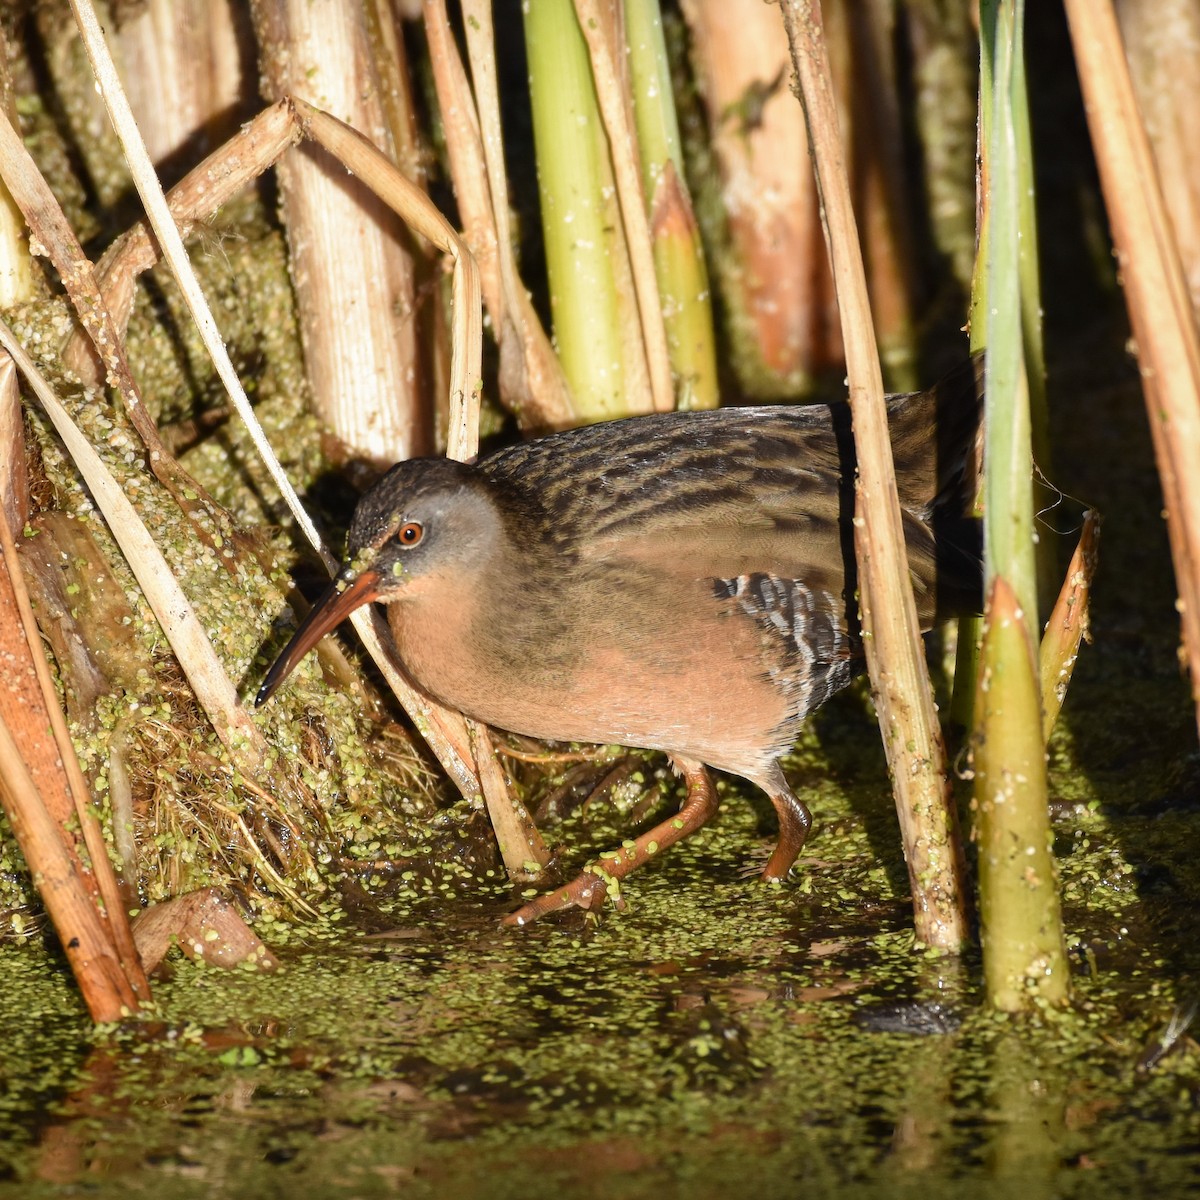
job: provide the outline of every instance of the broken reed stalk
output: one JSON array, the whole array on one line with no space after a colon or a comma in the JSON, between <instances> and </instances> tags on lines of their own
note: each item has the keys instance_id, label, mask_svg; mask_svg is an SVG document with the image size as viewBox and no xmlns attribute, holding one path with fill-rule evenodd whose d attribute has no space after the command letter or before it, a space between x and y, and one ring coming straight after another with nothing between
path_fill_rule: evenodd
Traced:
<instances>
[{"instance_id":1,"label":"broken reed stalk","mask_svg":"<svg viewBox=\"0 0 1200 1200\"><path fill-rule=\"evenodd\" d=\"M676 397L676 408L703 409L716 407L720 401L711 295L704 252L684 175L683 157L659 0L626 0L624 11L629 72L651 236Z\"/></svg>"},{"instance_id":2,"label":"broken reed stalk","mask_svg":"<svg viewBox=\"0 0 1200 1200\"><path fill-rule=\"evenodd\" d=\"M1149 141L1140 117L1116 19L1110 0L1066 0L1065 9L1141 372L1148 417L1163 494L1182 622L1182 657L1188 668L1200 727L1200 472L1197 468L1197 449L1200 445L1200 346L1189 293Z\"/></svg>"},{"instance_id":3,"label":"broken reed stalk","mask_svg":"<svg viewBox=\"0 0 1200 1200\"><path fill-rule=\"evenodd\" d=\"M1084 524L1056 602L1043 634L1039 654L1040 691L1043 716L1043 739L1048 742L1061 709L1078 654L1081 639L1090 641L1089 617L1090 591L1097 564L1100 518L1095 511L1090 510L1084 513Z\"/></svg>"},{"instance_id":4,"label":"broken reed stalk","mask_svg":"<svg viewBox=\"0 0 1200 1200\"><path fill-rule=\"evenodd\" d=\"M339 164L314 146L281 159L277 167L306 367L316 413L341 444L345 457L365 459L380 467L433 450L432 407L425 402L426 343L416 302L415 265L402 222L362 185L346 180ZM313 4L306 0L258 0L253 7L261 61L272 101L290 95L339 114L386 155L394 153L361 4Z\"/></svg>"},{"instance_id":5,"label":"broken reed stalk","mask_svg":"<svg viewBox=\"0 0 1200 1200\"><path fill-rule=\"evenodd\" d=\"M152 973L173 945L177 945L189 959L228 969L238 966L263 971L273 971L279 967L278 960L246 924L237 907L215 888L204 888L153 905L141 911L135 919L133 928L142 959Z\"/></svg>"},{"instance_id":6,"label":"broken reed stalk","mask_svg":"<svg viewBox=\"0 0 1200 1200\"><path fill-rule=\"evenodd\" d=\"M1040 1001L1063 1005L1069 998L1069 978L1051 843L1040 684L1038 668L1038 586L1034 531L1033 461L1026 356L1026 327L1041 316L1026 314L1021 255L1023 207L1017 94L1025 84L1020 64L1024 0L984 0L981 10L981 36L991 94L987 150L986 343L988 351L984 419L984 489L985 606L975 701L975 806L979 844L980 916L986 990L993 1007L1018 1012Z\"/></svg>"},{"instance_id":7,"label":"broken reed stalk","mask_svg":"<svg viewBox=\"0 0 1200 1200\"><path fill-rule=\"evenodd\" d=\"M593 421L653 411L654 407L621 217L586 43L573 7L564 0L527 0L523 12L543 232L555 344L581 420Z\"/></svg>"},{"instance_id":8,"label":"broken reed stalk","mask_svg":"<svg viewBox=\"0 0 1200 1200\"><path fill-rule=\"evenodd\" d=\"M41 640L25 588L12 529L0 510L0 658L6 665L5 687L0 692L0 801L94 1020L111 1022L135 1010L150 994L129 926L125 904L91 807L91 797L77 759L41 647Z\"/></svg>"},{"instance_id":9,"label":"broken reed stalk","mask_svg":"<svg viewBox=\"0 0 1200 1200\"><path fill-rule=\"evenodd\" d=\"M24 529L30 511L29 484L25 452L23 411L20 400L19 377L10 357L0 355L0 506L11 528Z\"/></svg>"},{"instance_id":10,"label":"broken reed stalk","mask_svg":"<svg viewBox=\"0 0 1200 1200\"><path fill-rule=\"evenodd\" d=\"M813 150L814 167L821 196L847 354L851 410L858 465L854 534L865 646L875 702L889 764L912 890L917 937L926 945L957 952L967 933L961 850L947 776L945 754L919 632L907 560L878 359L861 254L842 152L819 5L807 0L784 0L783 12Z\"/></svg>"}]
</instances>

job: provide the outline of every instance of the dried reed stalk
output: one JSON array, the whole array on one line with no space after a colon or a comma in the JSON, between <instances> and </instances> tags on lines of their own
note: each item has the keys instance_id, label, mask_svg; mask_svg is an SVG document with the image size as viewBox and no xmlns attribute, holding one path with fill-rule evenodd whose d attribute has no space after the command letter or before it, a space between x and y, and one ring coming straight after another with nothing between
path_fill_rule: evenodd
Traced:
<instances>
[{"instance_id":1,"label":"dried reed stalk","mask_svg":"<svg viewBox=\"0 0 1200 1200\"><path fill-rule=\"evenodd\" d=\"M916 617L916 608L909 577L880 370L862 260L838 132L838 122L819 7L810 0L784 0L783 14L806 115L841 313L858 468L854 538L860 590L864 643L882 735L891 773L912 889L917 937L926 944L955 952L967 934L961 853L946 771L945 754Z\"/></svg>"},{"instance_id":2,"label":"dried reed stalk","mask_svg":"<svg viewBox=\"0 0 1200 1200\"><path fill-rule=\"evenodd\" d=\"M828 5L827 40L831 52L833 76L847 120L851 180L867 273L867 283L881 356L894 391L918 388L913 335L913 313L919 273L907 198L909 193L905 159L904 116L901 112L894 50L895 5L889 0L852 0Z\"/></svg>"},{"instance_id":3,"label":"dried reed stalk","mask_svg":"<svg viewBox=\"0 0 1200 1200\"><path fill-rule=\"evenodd\" d=\"M10 358L3 356L0 360L0 505L11 528L24 529L30 513L28 472L25 453L23 411L21 406L18 375Z\"/></svg>"},{"instance_id":4,"label":"dried reed stalk","mask_svg":"<svg viewBox=\"0 0 1200 1200\"><path fill-rule=\"evenodd\" d=\"M42 805L42 797L18 749L16 735L0 716L0 802L36 883L93 1020L103 1023L114 1022L137 1011L140 1000L149 1000L149 988L142 976L140 989L133 986L114 948L103 920L81 882L82 869L60 840L60 829Z\"/></svg>"},{"instance_id":5,"label":"dried reed stalk","mask_svg":"<svg viewBox=\"0 0 1200 1200\"><path fill-rule=\"evenodd\" d=\"M424 343L416 302L415 267L403 225L367 188L346 179L339 163L315 146L282 159L277 167L309 381L316 412L342 444L346 455L383 466L433 449L432 412L426 398ZM271 101L291 95L338 114L390 157L394 153L362 6L293 0L257 0L253 7L261 61Z\"/></svg>"},{"instance_id":6,"label":"dried reed stalk","mask_svg":"<svg viewBox=\"0 0 1200 1200\"><path fill-rule=\"evenodd\" d=\"M1090 591L1097 564L1100 518L1096 512L1090 510L1084 514L1084 524L1060 591L1042 637L1039 655L1039 668L1044 740L1048 742L1061 709L1076 661L1081 640L1090 640L1089 619Z\"/></svg>"},{"instance_id":7,"label":"dried reed stalk","mask_svg":"<svg viewBox=\"0 0 1200 1200\"><path fill-rule=\"evenodd\" d=\"M41 648L40 637L24 585L12 531L0 511L0 660L6 664L5 685L0 691L0 800L94 1019L108 1022L136 1009L150 995L130 931L124 903L91 804L91 798L77 760Z\"/></svg>"},{"instance_id":8,"label":"dried reed stalk","mask_svg":"<svg viewBox=\"0 0 1200 1200\"><path fill-rule=\"evenodd\" d=\"M1182 621L1182 656L1190 671L1192 693L1200 726L1200 470L1200 346L1187 283L1149 142L1138 109L1119 30L1110 0L1066 0L1065 7L1090 129L1139 360L1149 422L1163 492Z\"/></svg>"},{"instance_id":9,"label":"dried reed stalk","mask_svg":"<svg viewBox=\"0 0 1200 1200\"><path fill-rule=\"evenodd\" d=\"M12 529L23 530L29 514L28 476L25 451L24 429L17 374L11 361L5 356L0 361L0 504ZM15 201L4 185L0 182L0 312L32 299L36 291L33 262L23 217ZM0 108L11 122L17 122L17 112L8 65L8 49L4 32L0 27Z\"/></svg>"},{"instance_id":10,"label":"dried reed stalk","mask_svg":"<svg viewBox=\"0 0 1200 1200\"><path fill-rule=\"evenodd\" d=\"M1200 163L1195 152L1200 140L1200 108L1195 101L1200 92L1200 6L1193 0L1162 0L1150 6L1141 0L1117 0L1116 11L1139 107L1154 154L1166 209L1169 213L1194 312L1200 315Z\"/></svg>"},{"instance_id":11,"label":"dried reed stalk","mask_svg":"<svg viewBox=\"0 0 1200 1200\"><path fill-rule=\"evenodd\" d=\"M164 174L173 174L169 165L208 151L236 131L254 94L253 78L243 71L243 64L252 62L253 40L247 11L233 0L148 0L130 15L113 23L112 44L125 81L128 97L151 158Z\"/></svg>"}]
</instances>

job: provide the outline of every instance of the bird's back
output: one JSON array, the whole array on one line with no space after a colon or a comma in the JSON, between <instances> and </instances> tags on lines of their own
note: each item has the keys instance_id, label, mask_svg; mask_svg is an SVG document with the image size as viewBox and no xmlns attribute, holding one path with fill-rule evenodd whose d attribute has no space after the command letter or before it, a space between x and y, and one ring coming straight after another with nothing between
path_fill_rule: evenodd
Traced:
<instances>
[{"instance_id":1,"label":"bird's back","mask_svg":"<svg viewBox=\"0 0 1200 1200\"><path fill-rule=\"evenodd\" d=\"M637 417L565 431L507 448L482 460L480 468L564 555L634 554L643 559L673 560L714 580L757 574L800 580L819 591L853 595L852 527L855 463L848 404L747 407ZM913 580L923 624L931 623L937 610L952 612L976 608L979 588L978 531L964 516L975 491L980 362L966 364L929 391L889 397L889 421Z\"/></svg>"}]
</instances>

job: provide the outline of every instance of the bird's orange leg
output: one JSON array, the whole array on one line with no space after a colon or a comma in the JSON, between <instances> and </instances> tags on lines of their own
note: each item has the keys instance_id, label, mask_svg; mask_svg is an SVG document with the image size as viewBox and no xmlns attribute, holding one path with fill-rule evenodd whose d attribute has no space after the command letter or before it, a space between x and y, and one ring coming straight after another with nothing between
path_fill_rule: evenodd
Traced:
<instances>
[{"instance_id":1,"label":"bird's orange leg","mask_svg":"<svg viewBox=\"0 0 1200 1200\"><path fill-rule=\"evenodd\" d=\"M610 891L615 892L617 883L659 853L702 827L717 811L719 803L711 777L704 765L693 760L673 758L674 764L683 775L687 785L687 794L678 814L616 850L602 854L599 860L588 865L578 877L564 887L545 893L504 918L504 924L523 926L547 914L574 906L589 909L596 907Z\"/></svg>"},{"instance_id":2,"label":"bird's orange leg","mask_svg":"<svg viewBox=\"0 0 1200 1200\"><path fill-rule=\"evenodd\" d=\"M779 823L779 839L761 875L765 880L776 881L786 878L806 840L811 824L811 815L807 807L792 791L783 779L781 771L769 791L771 801L776 811Z\"/></svg>"}]
</instances>

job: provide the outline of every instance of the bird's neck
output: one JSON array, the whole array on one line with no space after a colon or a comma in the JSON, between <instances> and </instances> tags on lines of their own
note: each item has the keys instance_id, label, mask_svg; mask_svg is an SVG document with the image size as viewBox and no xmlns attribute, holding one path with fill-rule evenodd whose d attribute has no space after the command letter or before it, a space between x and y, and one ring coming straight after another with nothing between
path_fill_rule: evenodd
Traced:
<instances>
[{"instance_id":1,"label":"bird's neck","mask_svg":"<svg viewBox=\"0 0 1200 1200\"><path fill-rule=\"evenodd\" d=\"M548 642L561 642L553 636L569 611L560 588L555 584L553 552L529 543L518 544L504 528L482 545L478 554L411 584L401 598L389 604L389 622L400 657L412 679L431 695L470 714L480 712L493 698L480 695L481 679L529 678L532 663L539 662Z\"/></svg>"}]
</instances>

